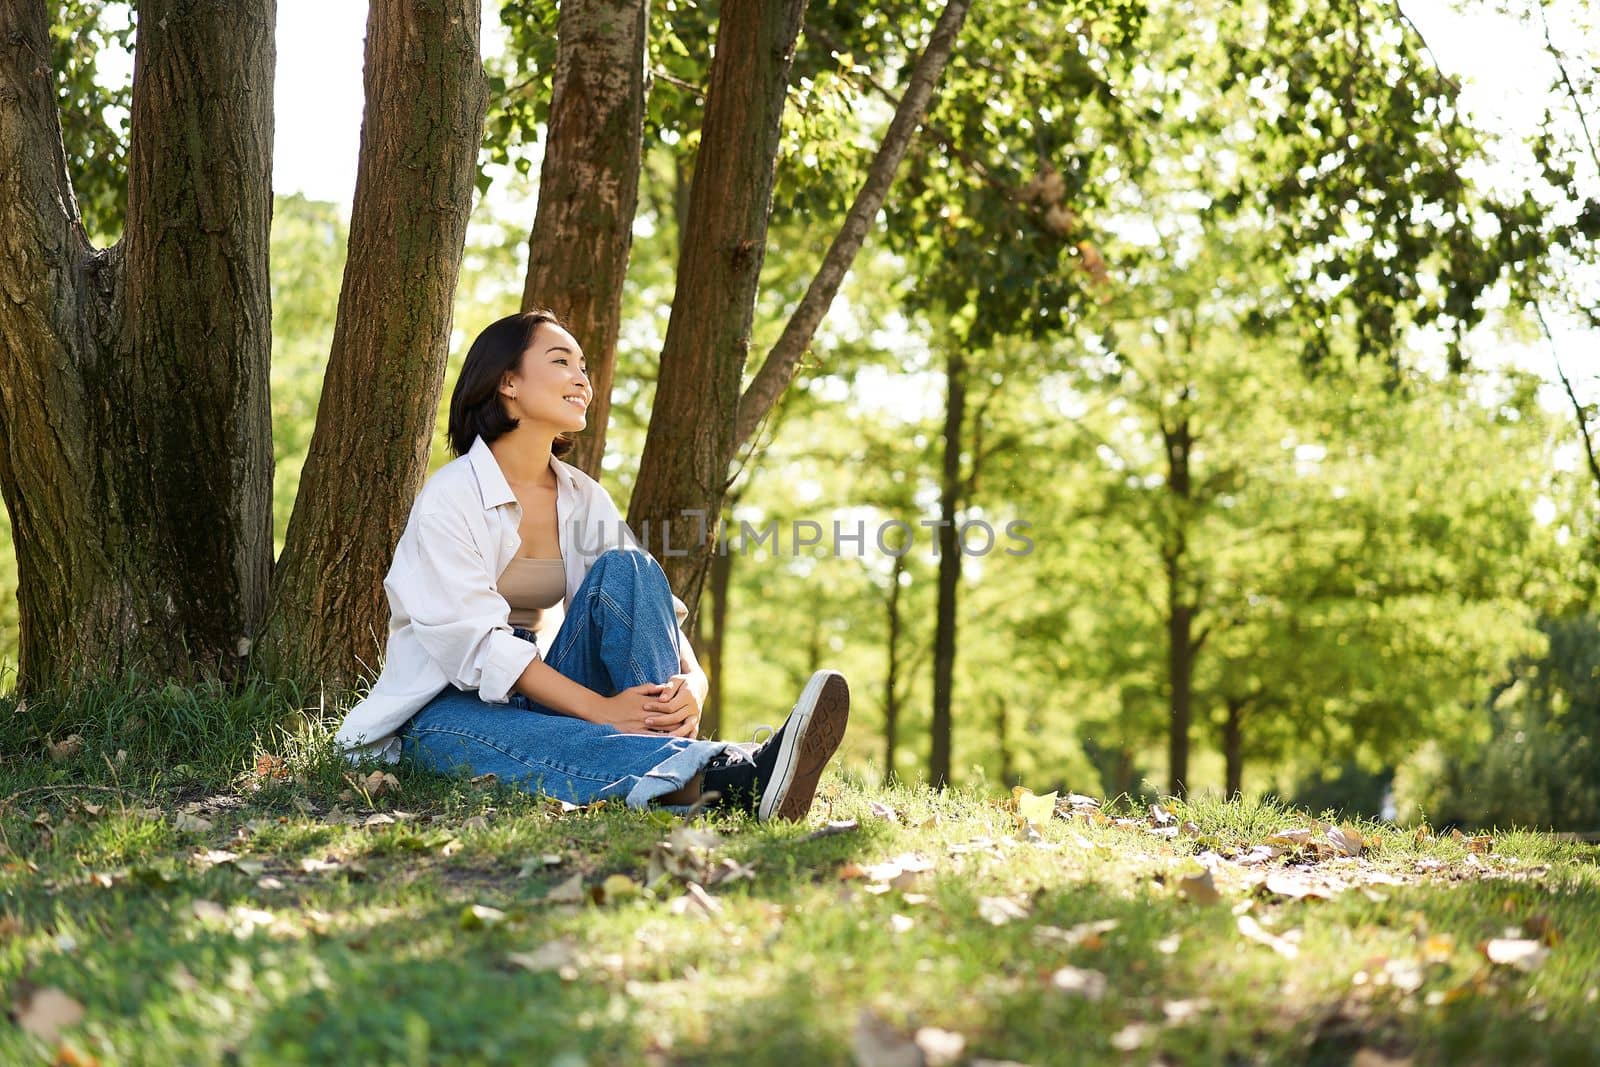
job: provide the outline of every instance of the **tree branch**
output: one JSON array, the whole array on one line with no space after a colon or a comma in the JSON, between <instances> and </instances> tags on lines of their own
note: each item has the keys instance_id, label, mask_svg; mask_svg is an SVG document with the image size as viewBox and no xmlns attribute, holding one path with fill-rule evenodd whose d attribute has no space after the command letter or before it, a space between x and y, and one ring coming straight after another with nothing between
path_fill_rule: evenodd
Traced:
<instances>
[{"instance_id":1,"label":"tree branch","mask_svg":"<svg viewBox=\"0 0 1600 1067\"><path fill-rule=\"evenodd\" d=\"M1595 480L1597 489L1600 489L1600 460L1597 460L1594 444L1589 432L1587 410L1577 396L1568 377L1565 373L1555 348L1554 338L1538 302L1533 303L1534 310L1546 338L1551 344L1552 358L1561 381L1574 410L1578 429L1584 448L1589 469Z\"/></svg>"},{"instance_id":2,"label":"tree branch","mask_svg":"<svg viewBox=\"0 0 1600 1067\"><path fill-rule=\"evenodd\" d=\"M747 440L790 383L799 362L831 304L872 223L883 204L894 177L925 114L972 0L948 0L868 171L867 177L808 290L739 403L735 432L735 445Z\"/></svg>"},{"instance_id":3,"label":"tree branch","mask_svg":"<svg viewBox=\"0 0 1600 1067\"><path fill-rule=\"evenodd\" d=\"M1575 111L1592 159L1600 173L1600 155L1589 129L1585 113L1581 103L1581 97L1572 82L1567 72L1562 53L1554 45L1544 7L1538 4L1547 50L1556 64L1559 73Z\"/></svg>"}]
</instances>

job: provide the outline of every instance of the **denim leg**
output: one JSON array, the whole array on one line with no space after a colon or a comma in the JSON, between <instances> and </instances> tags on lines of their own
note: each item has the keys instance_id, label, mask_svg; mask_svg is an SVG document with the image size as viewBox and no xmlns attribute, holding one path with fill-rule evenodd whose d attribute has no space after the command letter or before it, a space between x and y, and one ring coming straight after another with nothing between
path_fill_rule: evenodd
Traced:
<instances>
[{"instance_id":1,"label":"denim leg","mask_svg":"<svg viewBox=\"0 0 1600 1067\"><path fill-rule=\"evenodd\" d=\"M441 774L494 774L502 782L578 804L622 796L629 807L644 808L655 799L683 788L727 747L727 743L645 734L622 733L613 727L548 712L515 701L496 705L480 701L476 692L459 690L448 686L402 728L403 752L416 766Z\"/></svg>"},{"instance_id":2,"label":"denim leg","mask_svg":"<svg viewBox=\"0 0 1600 1067\"><path fill-rule=\"evenodd\" d=\"M689 783L728 743L629 733L547 710L516 693L507 704L487 704L473 692L447 687L401 729L405 753L419 766L441 773L494 773L501 781L579 804L621 796L630 807L641 808ZM643 682L662 682L678 671L677 630L666 577L652 557L634 551L614 550L600 555L582 584L545 660L564 675L606 696ZM532 632L516 627L517 637L534 641Z\"/></svg>"},{"instance_id":3,"label":"denim leg","mask_svg":"<svg viewBox=\"0 0 1600 1067\"><path fill-rule=\"evenodd\" d=\"M545 659L555 670L608 697L634 685L665 682L680 670L677 627L668 580L658 562L644 552L612 548L597 557L577 592Z\"/></svg>"}]
</instances>

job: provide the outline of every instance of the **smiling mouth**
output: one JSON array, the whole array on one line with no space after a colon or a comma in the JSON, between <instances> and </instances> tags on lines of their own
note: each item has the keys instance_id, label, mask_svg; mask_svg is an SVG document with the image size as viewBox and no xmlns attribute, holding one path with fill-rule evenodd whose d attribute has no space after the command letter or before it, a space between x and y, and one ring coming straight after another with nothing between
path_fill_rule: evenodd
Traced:
<instances>
[{"instance_id":1,"label":"smiling mouth","mask_svg":"<svg viewBox=\"0 0 1600 1067\"><path fill-rule=\"evenodd\" d=\"M568 402L582 409L586 409L587 403L579 396L574 395L563 398Z\"/></svg>"}]
</instances>

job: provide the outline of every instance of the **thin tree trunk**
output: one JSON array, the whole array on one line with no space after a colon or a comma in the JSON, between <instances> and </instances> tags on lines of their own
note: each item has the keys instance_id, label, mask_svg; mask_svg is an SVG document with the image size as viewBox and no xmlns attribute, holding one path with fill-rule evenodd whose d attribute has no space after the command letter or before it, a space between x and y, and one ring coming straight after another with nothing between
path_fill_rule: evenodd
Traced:
<instances>
[{"instance_id":1,"label":"thin tree trunk","mask_svg":"<svg viewBox=\"0 0 1600 1067\"><path fill-rule=\"evenodd\" d=\"M905 569L904 554L895 556L891 574L891 584L887 607L888 659L885 683L885 747L884 780L887 785L897 781L896 762L897 735L899 716L899 653L901 625L900 596L900 578Z\"/></svg>"},{"instance_id":2,"label":"thin tree trunk","mask_svg":"<svg viewBox=\"0 0 1600 1067\"><path fill-rule=\"evenodd\" d=\"M1223 745L1225 761L1225 794L1230 800L1240 794L1242 779L1242 722L1246 702L1236 699L1229 699L1226 703L1226 716L1223 726Z\"/></svg>"},{"instance_id":3,"label":"thin tree trunk","mask_svg":"<svg viewBox=\"0 0 1600 1067\"><path fill-rule=\"evenodd\" d=\"M661 357L657 391L628 518L629 525L662 564L673 587L693 614L713 547L707 531L720 511L733 454L740 383L749 349L756 290L764 253L787 78L806 0L727 0L722 4L671 314Z\"/></svg>"},{"instance_id":4,"label":"thin tree trunk","mask_svg":"<svg viewBox=\"0 0 1600 1067\"><path fill-rule=\"evenodd\" d=\"M80 222L63 153L45 5L41 0L0 0L0 335L0 490L11 517L18 562L21 691L68 688L80 680L141 673L159 678L232 673L264 609L271 564L270 309L268 266L275 5L269 0L218 5L182 0L151 0L140 5L130 125L127 226L121 243L107 251L92 249Z\"/></svg>"},{"instance_id":5,"label":"thin tree trunk","mask_svg":"<svg viewBox=\"0 0 1600 1067\"><path fill-rule=\"evenodd\" d=\"M912 73L906 92L899 100L889 126L847 216L802 299L740 401L737 420L736 447L746 442L786 389L884 202L896 173L929 106L933 93L951 54L970 5L970 0L948 0Z\"/></svg>"},{"instance_id":6,"label":"thin tree trunk","mask_svg":"<svg viewBox=\"0 0 1600 1067\"><path fill-rule=\"evenodd\" d=\"M344 688L377 671L389 619L381 581L424 475L438 413L454 303L486 106L486 84L479 57L480 0L373 0L369 10L361 151L339 311L315 427L273 590L273 605L261 641L261 661L275 675Z\"/></svg>"},{"instance_id":7,"label":"thin tree trunk","mask_svg":"<svg viewBox=\"0 0 1600 1067\"><path fill-rule=\"evenodd\" d=\"M619 330L623 284L628 265L641 166L647 0L562 0L558 18L558 51L551 108L540 178L537 215L529 240L529 264L521 307L550 306L566 321L584 349L594 392L586 429L567 460L597 478L605 441Z\"/></svg>"},{"instance_id":8,"label":"thin tree trunk","mask_svg":"<svg viewBox=\"0 0 1600 1067\"><path fill-rule=\"evenodd\" d=\"M955 528L955 516L961 505L960 462L966 391L966 368L960 344L952 344L947 360L947 404L945 412L940 524L937 529L938 557L936 626L933 671L933 705L929 775L931 786L940 790L948 783L952 764L952 710L958 590L961 570L961 555Z\"/></svg>"},{"instance_id":9,"label":"thin tree trunk","mask_svg":"<svg viewBox=\"0 0 1600 1067\"><path fill-rule=\"evenodd\" d=\"M1008 707L1004 698L997 695L993 701L994 725L996 733L999 755L999 777L1002 785L1009 789L1013 783L1012 753L1010 747Z\"/></svg>"},{"instance_id":10,"label":"thin tree trunk","mask_svg":"<svg viewBox=\"0 0 1600 1067\"><path fill-rule=\"evenodd\" d=\"M702 720L701 735L709 739L720 739L726 658L725 654L727 633L728 601L730 591L734 557L733 553L722 551L713 556L711 566L710 583L712 600L711 621L712 634L708 649L709 690L707 703Z\"/></svg>"},{"instance_id":11,"label":"thin tree trunk","mask_svg":"<svg viewBox=\"0 0 1600 1067\"><path fill-rule=\"evenodd\" d=\"M1188 785L1189 734L1192 715L1192 683L1194 656L1193 628L1195 608L1187 598L1186 537L1187 505L1191 490L1189 465L1190 433L1188 420L1184 416L1171 431L1163 430L1168 464L1167 481L1173 512L1170 532L1162 549L1167 590L1169 718L1169 792L1175 796L1185 796Z\"/></svg>"}]
</instances>

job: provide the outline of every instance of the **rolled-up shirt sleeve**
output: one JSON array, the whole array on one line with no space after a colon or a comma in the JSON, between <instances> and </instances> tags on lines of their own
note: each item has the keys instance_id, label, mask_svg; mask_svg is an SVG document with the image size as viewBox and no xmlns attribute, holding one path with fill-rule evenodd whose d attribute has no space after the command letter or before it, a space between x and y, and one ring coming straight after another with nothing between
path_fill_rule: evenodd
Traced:
<instances>
[{"instance_id":1,"label":"rolled-up shirt sleeve","mask_svg":"<svg viewBox=\"0 0 1600 1067\"><path fill-rule=\"evenodd\" d=\"M463 690L476 690L482 701L505 704L516 681L540 652L535 644L515 636L509 623L509 605L496 587L492 564L474 544L461 517L443 511L417 514L410 538L404 538L385 584L394 612L407 618L417 641L455 686Z\"/></svg>"}]
</instances>

